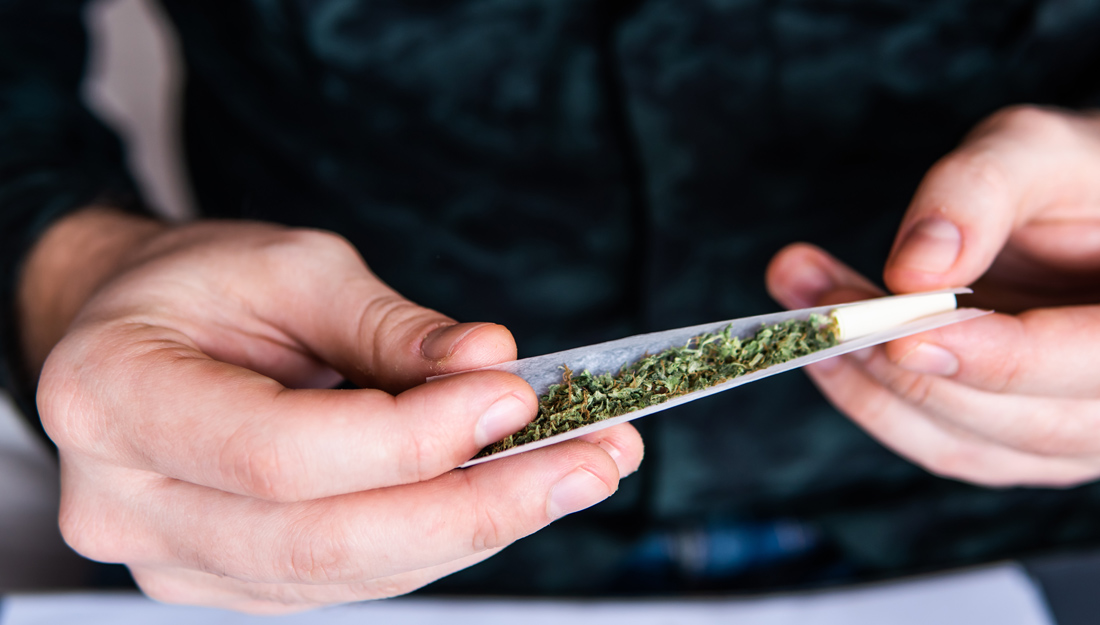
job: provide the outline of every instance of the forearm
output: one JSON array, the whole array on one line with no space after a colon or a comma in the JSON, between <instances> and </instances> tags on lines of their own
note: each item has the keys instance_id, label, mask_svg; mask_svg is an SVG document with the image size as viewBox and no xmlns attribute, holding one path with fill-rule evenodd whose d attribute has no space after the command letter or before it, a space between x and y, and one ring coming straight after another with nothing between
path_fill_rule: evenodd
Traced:
<instances>
[{"instance_id":1,"label":"forearm","mask_svg":"<svg viewBox=\"0 0 1100 625\"><path fill-rule=\"evenodd\" d=\"M102 207L91 207L76 212L61 219L46 231L28 253L19 275L16 292L16 312L20 330L20 343L24 365L32 380L36 378L49 352L60 339L83 304L121 265L130 251L167 226L150 218Z\"/></svg>"}]
</instances>

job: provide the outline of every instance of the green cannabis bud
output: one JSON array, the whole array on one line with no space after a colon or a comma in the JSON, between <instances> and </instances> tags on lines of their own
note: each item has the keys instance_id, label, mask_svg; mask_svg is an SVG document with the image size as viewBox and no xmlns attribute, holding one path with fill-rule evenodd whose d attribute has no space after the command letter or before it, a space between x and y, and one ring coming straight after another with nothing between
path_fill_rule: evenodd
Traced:
<instances>
[{"instance_id":1,"label":"green cannabis bud","mask_svg":"<svg viewBox=\"0 0 1100 625\"><path fill-rule=\"evenodd\" d=\"M540 397L537 417L522 430L482 450L476 457L483 457L637 410L716 385L722 382L834 346L838 343L835 323L828 317L814 315L808 320L791 320L762 328L749 338L743 339L731 335L731 328L694 337L683 346L671 348L655 355L648 355L624 367L616 374L591 375L587 370L575 376L567 366L563 366L562 382L550 386L547 393Z\"/></svg>"}]
</instances>

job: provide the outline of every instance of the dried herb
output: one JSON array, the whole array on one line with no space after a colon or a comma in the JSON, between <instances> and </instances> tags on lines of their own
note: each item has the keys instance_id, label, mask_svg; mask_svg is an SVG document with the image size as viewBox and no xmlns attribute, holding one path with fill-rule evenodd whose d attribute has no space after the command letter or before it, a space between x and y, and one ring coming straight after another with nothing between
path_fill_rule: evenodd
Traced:
<instances>
[{"instance_id":1,"label":"dried herb","mask_svg":"<svg viewBox=\"0 0 1100 625\"><path fill-rule=\"evenodd\" d=\"M540 397L538 416L522 430L482 450L477 457L486 456L653 405L833 346L838 343L835 326L828 317L814 315L808 320L791 320L762 328L751 337L743 339L731 335L731 328L694 337L681 347L671 348L655 355L648 355L622 369L616 374L593 375L588 370L576 375L567 367L563 367L562 383L551 385L546 394Z\"/></svg>"}]
</instances>

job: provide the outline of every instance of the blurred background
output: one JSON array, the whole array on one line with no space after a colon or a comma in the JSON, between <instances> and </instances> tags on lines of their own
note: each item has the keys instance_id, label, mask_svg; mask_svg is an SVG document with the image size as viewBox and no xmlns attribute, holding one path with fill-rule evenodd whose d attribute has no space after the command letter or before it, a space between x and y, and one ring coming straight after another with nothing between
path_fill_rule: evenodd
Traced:
<instances>
[{"instance_id":1,"label":"blurred background","mask_svg":"<svg viewBox=\"0 0 1100 625\"><path fill-rule=\"evenodd\" d=\"M86 103L120 134L127 144L131 167L148 199L167 217L180 218L194 213L180 156L178 132L180 72L178 48L169 22L160 13L156 4L142 0L100 0L90 4L86 19L93 41L84 93ZM28 429L7 396L0 391L0 592L77 586L86 582L91 568L65 546L57 530L58 468L52 454Z\"/></svg>"}]
</instances>

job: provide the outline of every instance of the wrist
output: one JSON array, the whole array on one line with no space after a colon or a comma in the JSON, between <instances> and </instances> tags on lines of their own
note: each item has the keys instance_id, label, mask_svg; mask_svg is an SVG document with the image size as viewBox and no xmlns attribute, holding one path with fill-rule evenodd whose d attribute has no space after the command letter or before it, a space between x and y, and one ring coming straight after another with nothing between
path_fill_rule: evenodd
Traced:
<instances>
[{"instance_id":1,"label":"wrist","mask_svg":"<svg viewBox=\"0 0 1100 625\"><path fill-rule=\"evenodd\" d=\"M153 219L123 212L114 208L90 207L66 216L53 225L42 235L24 260L17 283L16 302L23 362L32 379L36 378L49 352L62 337L73 319L90 296L105 282L115 275L131 251L168 226Z\"/></svg>"}]
</instances>

